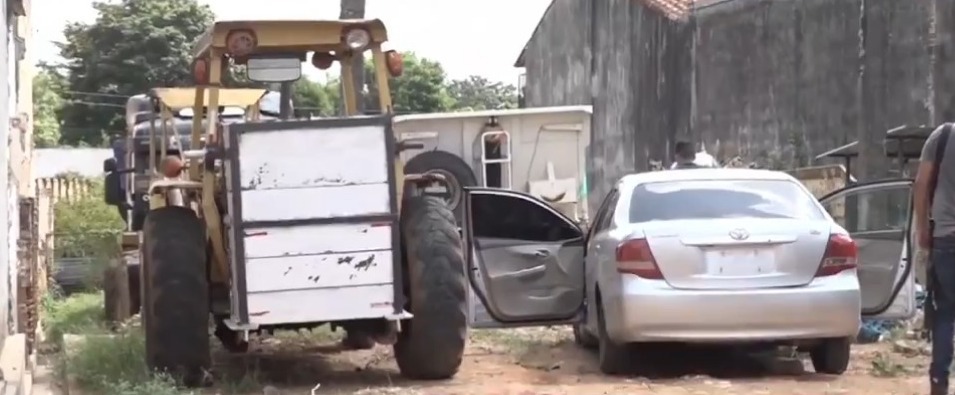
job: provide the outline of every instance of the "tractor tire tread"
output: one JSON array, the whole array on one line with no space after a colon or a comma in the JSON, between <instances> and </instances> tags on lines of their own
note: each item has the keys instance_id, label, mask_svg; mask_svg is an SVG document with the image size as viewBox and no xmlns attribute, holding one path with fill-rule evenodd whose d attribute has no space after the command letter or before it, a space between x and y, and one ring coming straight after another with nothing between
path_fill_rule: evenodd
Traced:
<instances>
[{"instance_id":1,"label":"tractor tire tread","mask_svg":"<svg viewBox=\"0 0 955 395\"><path fill-rule=\"evenodd\" d=\"M140 268L143 272L144 299L142 305L142 312L146 341L147 366L155 370L168 373L181 380L187 386L198 386L203 384L211 364L209 332L209 293L206 269L206 249L203 225L193 211L187 208L170 206L150 211L144 223L144 260L147 264Z\"/></svg>"},{"instance_id":2,"label":"tractor tire tread","mask_svg":"<svg viewBox=\"0 0 955 395\"><path fill-rule=\"evenodd\" d=\"M402 212L402 233L408 265L405 274L407 283L412 319L403 323L403 329L394 348L397 363L402 374L411 379L434 380L452 378L457 372L462 362L467 336L466 287L461 236L457 229L454 215L440 198L429 196L417 196L405 200Z\"/></svg>"}]
</instances>

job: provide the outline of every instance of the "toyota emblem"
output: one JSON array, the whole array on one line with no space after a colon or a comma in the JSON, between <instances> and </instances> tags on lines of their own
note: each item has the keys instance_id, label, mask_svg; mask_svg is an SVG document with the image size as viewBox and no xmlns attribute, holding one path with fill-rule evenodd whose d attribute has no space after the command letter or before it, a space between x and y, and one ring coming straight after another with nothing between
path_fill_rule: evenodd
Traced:
<instances>
[{"instance_id":1,"label":"toyota emblem","mask_svg":"<svg viewBox=\"0 0 955 395\"><path fill-rule=\"evenodd\" d=\"M729 235L732 239L737 240L745 240L749 238L750 234L744 229L739 228L741 229L734 229L729 232Z\"/></svg>"}]
</instances>

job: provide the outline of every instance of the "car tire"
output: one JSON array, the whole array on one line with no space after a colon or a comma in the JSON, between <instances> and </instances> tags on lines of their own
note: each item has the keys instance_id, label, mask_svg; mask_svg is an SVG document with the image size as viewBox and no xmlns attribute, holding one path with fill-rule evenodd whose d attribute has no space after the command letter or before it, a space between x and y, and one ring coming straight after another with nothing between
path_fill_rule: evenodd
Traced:
<instances>
[{"instance_id":1,"label":"car tire","mask_svg":"<svg viewBox=\"0 0 955 395\"><path fill-rule=\"evenodd\" d=\"M605 316L602 306L598 305L598 334L597 338L598 342L598 363L600 371L605 374L612 375L628 374L633 367L632 354L632 347L628 344L619 344L610 339L606 329Z\"/></svg>"},{"instance_id":2,"label":"car tire","mask_svg":"<svg viewBox=\"0 0 955 395\"><path fill-rule=\"evenodd\" d=\"M202 222L191 209L169 206L150 211L145 218L143 252L144 257L141 268L143 281L142 319L145 334L146 363L149 368L161 372L166 372L179 379L187 386L194 387L205 384L211 363L209 331L209 290L206 271L206 239Z\"/></svg>"},{"instance_id":3,"label":"car tire","mask_svg":"<svg viewBox=\"0 0 955 395\"><path fill-rule=\"evenodd\" d=\"M847 369L849 364L851 351L851 339L847 338L840 338L836 339L827 339L810 350L810 356L815 372L823 374L842 375Z\"/></svg>"},{"instance_id":4,"label":"car tire","mask_svg":"<svg viewBox=\"0 0 955 395\"><path fill-rule=\"evenodd\" d=\"M401 212L402 245L406 264L404 268L405 293L408 297L406 308L413 314L413 318L404 322L393 349L400 373L407 378L419 380L437 380L451 378L457 373L462 362L467 336L468 323L466 305L467 290L461 236L456 227L453 214L442 199L432 196L414 196L404 200Z\"/></svg>"},{"instance_id":5,"label":"car tire","mask_svg":"<svg viewBox=\"0 0 955 395\"><path fill-rule=\"evenodd\" d=\"M597 337L587 331L584 322L573 324L573 330L574 340L577 345L585 349L593 350L598 348L599 341Z\"/></svg>"}]
</instances>

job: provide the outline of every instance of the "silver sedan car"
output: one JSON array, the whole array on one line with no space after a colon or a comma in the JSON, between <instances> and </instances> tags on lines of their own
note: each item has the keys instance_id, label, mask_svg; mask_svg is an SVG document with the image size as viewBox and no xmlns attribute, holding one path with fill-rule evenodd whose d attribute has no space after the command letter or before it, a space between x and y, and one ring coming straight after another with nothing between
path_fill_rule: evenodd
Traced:
<instances>
[{"instance_id":1,"label":"silver sedan car","mask_svg":"<svg viewBox=\"0 0 955 395\"><path fill-rule=\"evenodd\" d=\"M851 341L859 329L861 316L904 317L914 314L914 291L908 253L911 180L900 180L856 185L818 200L797 180L784 172L744 169L694 169L642 173L622 177L603 201L586 231L539 199L519 192L474 187L466 190L465 249L469 250L468 271L472 286L471 320L474 327L507 327L572 323L578 344L598 349L600 369L609 375L629 370L637 344L653 342L788 344L809 352L817 372L840 375L847 369Z\"/></svg>"}]
</instances>

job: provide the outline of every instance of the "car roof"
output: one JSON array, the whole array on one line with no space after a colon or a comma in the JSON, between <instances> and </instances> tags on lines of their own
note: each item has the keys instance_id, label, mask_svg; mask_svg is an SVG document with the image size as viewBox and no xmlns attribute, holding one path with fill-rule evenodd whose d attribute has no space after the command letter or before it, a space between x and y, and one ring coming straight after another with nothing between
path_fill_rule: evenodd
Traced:
<instances>
[{"instance_id":1,"label":"car roof","mask_svg":"<svg viewBox=\"0 0 955 395\"><path fill-rule=\"evenodd\" d=\"M779 171L757 169L735 168L703 168L699 169L686 169L668 170L647 172L627 175L621 178L621 184L633 185L648 183L670 181L720 180L737 180L741 179L795 181L793 177L787 173Z\"/></svg>"}]
</instances>

